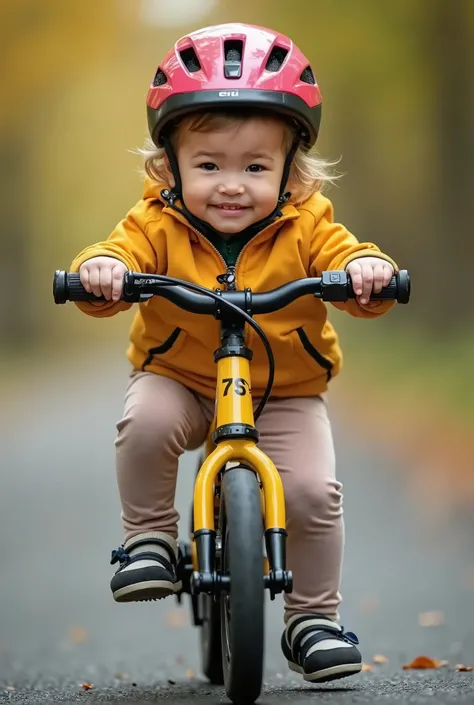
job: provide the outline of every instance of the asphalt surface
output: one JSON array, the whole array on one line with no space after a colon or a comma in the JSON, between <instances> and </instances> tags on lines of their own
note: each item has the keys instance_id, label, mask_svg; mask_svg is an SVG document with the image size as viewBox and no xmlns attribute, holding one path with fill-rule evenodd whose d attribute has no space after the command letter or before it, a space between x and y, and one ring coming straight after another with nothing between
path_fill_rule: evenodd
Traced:
<instances>
[{"instance_id":1,"label":"asphalt surface","mask_svg":"<svg viewBox=\"0 0 474 705\"><path fill-rule=\"evenodd\" d=\"M118 358L111 367L93 360L92 355L77 369L41 377L3 405L1 427L0 560L0 702L24 703L95 702L139 703L151 702L211 704L226 701L223 689L209 686L199 675L198 634L190 625L188 609L178 607L173 598L157 603L115 605L109 591L110 551L122 541L114 469L114 425L121 412L127 365ZM394 461L381 460L387 449L369 446L370 428L364 440L334 422L340 477L344 485L347 535L341 623L359 636L365 661L373 670L337 683L313 688L289 672L279 649L282 602L268 603L267 622L266 681L260 703L372 703L474 703L474 672L456 672L455 664L474 664L474 544L473 540L474 519L451 520L429 517L429 480L423 496L413 496ZM182 461L177 497L178 508L186 517L196 454L189 454ZM449 660L447 667L426 671L402 670L402 665L421 655ZM374 654L383 654L389 661L380 665L372 663ZM440 622L437 626L420 626L419 619ZM85 682L94 686L85 692Z\"/></svg>"}]
</instances>

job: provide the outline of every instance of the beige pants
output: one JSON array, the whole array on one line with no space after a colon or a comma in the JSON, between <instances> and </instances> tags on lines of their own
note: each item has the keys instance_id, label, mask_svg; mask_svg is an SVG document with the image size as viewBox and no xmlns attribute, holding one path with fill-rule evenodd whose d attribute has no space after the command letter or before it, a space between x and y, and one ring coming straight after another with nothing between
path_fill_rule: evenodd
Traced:
<instances>
[{"instance_id":1,"label":"beige pants","mask_svg":"<svg viewBox=\"0 0 474 705\"><path fill-rule=\"evenodd\" d=\"M316 612L338 619L339 591L344 537L341 485L336 479L333 441L326 403L321 397L271 399L256 424L260 434L259 447L273 460L281 475L285 493L288 537L287 544L287 568L293 572L293 592L285 597L285 621L295 614ZM118 483L122 506L122 515L126 539L145 531L161 531L176 537L178 516L174 503L179 456L187 449L196 449L204 443L213 416L214 402L197 395L176 381L147 371L133 374L126 393L124 417L117 425L116 455Z\"/></svg>"}]
</instances>

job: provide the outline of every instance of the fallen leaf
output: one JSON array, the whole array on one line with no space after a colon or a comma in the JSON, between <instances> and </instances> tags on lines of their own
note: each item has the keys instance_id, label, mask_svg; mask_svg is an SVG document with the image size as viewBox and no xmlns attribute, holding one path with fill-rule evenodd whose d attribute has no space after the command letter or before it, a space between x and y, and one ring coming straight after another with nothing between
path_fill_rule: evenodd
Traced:
<instances>
[{"instance_id":1,"label":"fallen leaf","mask_svg":"<svg viewBox=\"0 0 474 705\"><path fill-rule=\"evenodd\" d=\"M457 671L469 672L474 671L474 666L466 666L462 664L457 664L456 667L455 667Z\"/></svg>"},{"instance_id":2,"label":"fallen leaf","mask_svg":"<svg viewBox=\"0 0 474 705\"><path fill-rule=\"evenodd\" d=\"M444 613L440 611L427 611L419 614L418 621L419 625L423 627L429 627L440 626L444 624L445 620Z\"/></svg>"},{"instance_id":3,"label":"fallen leaf","mask_svg":"<svg viewBox=\"0 0 474 705\"><path fill-rule=\"evenodd\" d=\"M69 641L74 644L86 643L88 636L87 632L85 628L81 626L72 626L69 631Z\"/></svg>"},{"instance_id":4,"label":"fallen leaf","mask_svg":"<svg viewBox=\"0 0 474 705\"><path fill-rule=\"evenodd\" d=\"M362 671L365 672L372 671L373 669L371 665L369 664L363 664L362 667Z\"/></svg>"},{"instance_id":5,"label":"fallen leaf","mask_svg":"<svg viewBox=\"0 0 474 705\"><path fill-rule=\"evenodd\" d=\"M93 688L94 687L93 684L88 683L84 683L83 682L82 687L84 690L89 690Z\"/></svg>"},{"instance_id":6,"label":"fallen leaf","mask_svg":"<svg viewBox=\"0 0 474 705\"><path fill-rule=\"evenodd\" d=\"M193 678L195 676L195 672L191 669L187 669L185 676L188 678Z\"/></svg>"},{"instance_id":7,"label":"fallen leaf","mask_svg":"<svg viewBox=\"0 0 474 705\"><path fill-rule=\"evenodd\" d=\"M388 662L388 658L386 656L379 654L373 656L373 662L376 664L384 664Z\"/></svg>"},{"instance_id":8,"label":"fallen leaf","mask_svg":"<svg viewBox=\"0 0 474 705\"><path fill-rule=\"evenodd\" d=\"M189 626L189 620L187 612L183 610L173 610L166 613L166 622L168 627L175 628L183 628Z\"/></svg>"},{"instance_id":9,"label":"fallen leaf","mask_svg":"<svg viewBox=\"0 0 474 705\"><path fill-rule=\"evenodd\" d=\"M403 665L403 669L432 669L440 667L440 661L436 659L432 659L425 656L421 656L414 659L411 663Z\"/></svg>"}]
</instances>

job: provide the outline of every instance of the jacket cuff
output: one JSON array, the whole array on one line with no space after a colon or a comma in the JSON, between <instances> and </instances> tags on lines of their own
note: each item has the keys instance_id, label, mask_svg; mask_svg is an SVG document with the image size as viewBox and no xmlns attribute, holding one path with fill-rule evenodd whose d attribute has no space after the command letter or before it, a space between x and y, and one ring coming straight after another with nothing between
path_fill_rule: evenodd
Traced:
<instances>
[{"instance_id":1,"label":"jacket cuff","mask_svg":"<svg viewBox=\"0 0 474 705\"><path fill-rule=\"evenodd\" d=\"M102 250L95 250L92 252L84 252L74 259L70 267L70 272L78 272L82 264L88 260L97 257L108 257L119 260L126 266L128 270L133 270L134 268L133 262L125 256L118 256L110 251L104 249Z\"/></svg>"}]
</instances>

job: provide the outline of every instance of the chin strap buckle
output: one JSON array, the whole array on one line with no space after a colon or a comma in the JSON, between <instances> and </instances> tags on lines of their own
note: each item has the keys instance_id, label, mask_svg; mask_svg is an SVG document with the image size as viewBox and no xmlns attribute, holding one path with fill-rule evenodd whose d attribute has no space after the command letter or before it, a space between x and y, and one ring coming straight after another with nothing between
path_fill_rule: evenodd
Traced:
<instances>
[{"instance_id":1,"label":"chin strap buckle","mask_svg":"<svg viewBox=\"0 0 474 705\"><path fill-rule=\"evenodd\" d=\"M163 189L160 194L164 200L168 203L168 205L172 207L179 196L179 194L172 190L167 189Z\"/></svg>"},{"instance_id":2,"label":"chin strap buckle","mask_svg":"<svg viewBox=\"0 0 474 705\"><path fill-rule=\"evenodd\" d=\"M285 193L280 195L278 199L278 206L282 206L286 204L290 198L291 196L291 192L287 192ZM279 207L278 208L275 215L278 217L282 217L283 214Z\"/></svg>"},{"instance_id":3,"label":"chin strap buckle","mask_svg":"<svg viewBox=\"0 0 474 705\"><path fill-rule=\"evenodd\" d=\"M291 196L291 192L287 192L279 196L278 200L278 204L281 205L283 205L287 203Z\"/></svg>"}]
</instances>

